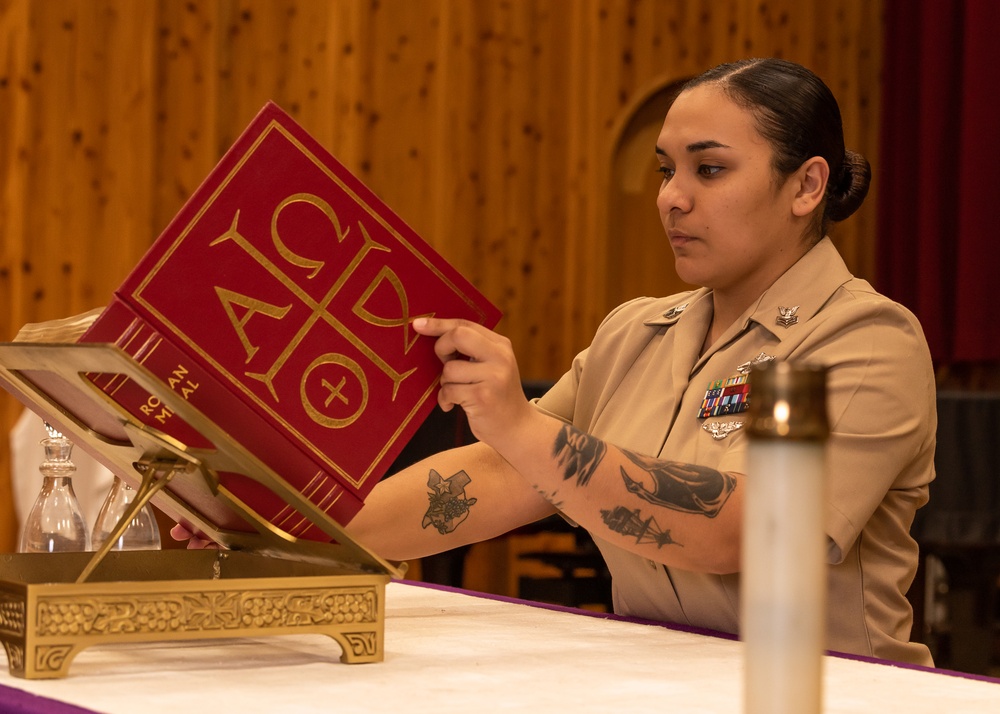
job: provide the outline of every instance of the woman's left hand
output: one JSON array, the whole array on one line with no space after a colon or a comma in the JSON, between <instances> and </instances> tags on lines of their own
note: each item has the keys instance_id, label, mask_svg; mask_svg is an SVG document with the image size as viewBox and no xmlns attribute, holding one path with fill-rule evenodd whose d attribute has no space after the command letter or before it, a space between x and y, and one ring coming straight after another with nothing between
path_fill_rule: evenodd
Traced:
<instances>
[{"instance_id":1,"label":"woman's left hand","mask_svg":"<svg viewBox=\"0 0 1000 714\"><path fill-rule=\"evenodd\" d=\"M435 344L435 352L443 363L439 404L446 412L457 405L463 408L473 432L478 439L495 447L511 436L514 429L535 413L524 394L514 354L509 339L471 321L455 319L420 318L413 321L413 327L419 334L438 338Z\"/></svg>"}]
</instances>

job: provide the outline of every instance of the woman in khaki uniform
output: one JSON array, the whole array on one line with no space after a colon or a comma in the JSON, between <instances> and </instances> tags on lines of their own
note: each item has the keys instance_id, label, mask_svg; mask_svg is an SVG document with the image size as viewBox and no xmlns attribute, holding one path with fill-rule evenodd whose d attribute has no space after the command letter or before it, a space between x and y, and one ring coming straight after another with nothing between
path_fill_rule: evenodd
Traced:
<instances>
[{"instance_id":1,"label":"woman in khaki uniform","mask_svg":"<svg viewBox=\"0 0 1000 714\"><path fill-rule=\"evenodd\" d=\"M462 406L479 443L432 457L379 483L349 527L359 540L389 559L415 558L491 537L558 511L593 534L611 570L616 612L737 633L741 523L746 461L745 376L754 362L775 359L799 360L827 366L831 428L826 526L830 572L828 647L835 650L929 665L928 649L908 642L912 614L904 595L914 576L918 550L907 532L932 478L935 420L934 383L928 349L914 316L850 275L826 233L830 224L850 216L863 202L871 176L867 160L845 149L838 106L828 88L808 69L772 58L722 65L691 81L666 115L655 149L663 176L657 204L680 278L703 289L662 299L640 298L613 311L567 373L535 406L524 399L513 353L507 339L472 324L444 319L416 320L416 331L437 338L436 349L444 364L439 403L446 409ZM646 529L629 528L634 520L649 521Z\"/></svg>"}]
</instances>

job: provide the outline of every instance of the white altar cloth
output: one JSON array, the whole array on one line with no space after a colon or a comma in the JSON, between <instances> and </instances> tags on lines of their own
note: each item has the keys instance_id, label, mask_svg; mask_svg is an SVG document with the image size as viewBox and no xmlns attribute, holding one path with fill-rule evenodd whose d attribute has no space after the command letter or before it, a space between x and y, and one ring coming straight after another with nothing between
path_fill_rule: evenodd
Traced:
<instances>
[{"instance_id":1,"label":"white altar cloth","mask_svg":"<svg viewBox=\"0 0 1000 714\"><path fill-rule=\"evenodd\" d=\"M385 662L350 666L339 661L340 647L331 639L319 635L103 646L82 651L62 680L22 680L10 676L5 665L0 672L0 712L13 690L24 690L58 702L110 714L205 714L299 712L404 712L438 714L445 712L570 712L653 711L729 713L741 711L742 645L737 641L650 624L637 623L397 581L386 590ZM888 712L926 714L1000 712L1000 681L831 656L825 658L824 692L826 714ZM58 707L25 707L22 701L16 711L59 712Z\"/></svg>"}]
</instances>

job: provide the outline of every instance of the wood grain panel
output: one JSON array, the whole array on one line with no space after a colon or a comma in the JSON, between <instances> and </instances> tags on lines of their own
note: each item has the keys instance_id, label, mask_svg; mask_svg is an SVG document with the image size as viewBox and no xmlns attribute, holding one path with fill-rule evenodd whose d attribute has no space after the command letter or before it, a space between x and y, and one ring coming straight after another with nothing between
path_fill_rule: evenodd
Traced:
<instances>
[{"instance_id":1,"label":"wood grain panel","mask_svg":"<svg viewBox=\"0 0 1000 714\"><path fill-rule=\"evenodd\" d=\"M632 292L671 288L672 264L655 220L631 220L656 209L640 191L622 206L612 202L622 169L636 163L626 179L655 194L651 146L643 148L659 119L645 101L670 84L718 63L750 55L777 55L805 63L826 79L840 99L849 145L876 162L882 2L803 3L798 0L526 0L499 2L383 0L143 0L0 0L0 300L0 339L9 339L22 323L67 315L101 304L261 105L272 98L285 108L506 312L501 330L513 339L524 379L557 378L611 307ZM874 201L834 236L855 272L870 278L874 263ZM14 544L8 501L0 496L1 550ZM6 433L20 407L4 395L0 402L0 433ZM6 448L3 444L0 493L7 492Z\"/></svg>"}]
</instances>

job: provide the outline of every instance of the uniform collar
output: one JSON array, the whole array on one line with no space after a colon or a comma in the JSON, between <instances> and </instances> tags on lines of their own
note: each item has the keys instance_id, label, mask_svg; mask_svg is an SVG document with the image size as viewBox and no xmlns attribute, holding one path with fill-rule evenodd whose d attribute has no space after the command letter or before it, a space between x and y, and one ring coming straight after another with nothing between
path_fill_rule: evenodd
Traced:
<instances>
[{"instance_id":1,"label":"uniform collar","mask_svg":"<svg viewBox=\"0 0 1000 714\"><path fill-rule=\"evenodd\" d=\"M702 354L701 347L714 311L711 289L703 288L656 301L650 309L656 310L643 320L643 325L659 329L677 325L675 368L680 369L684 365L695 370L718 349L756 324L768 331L779 341L795 333L818 312L837 289L853 278L830 238L824 238L793 265L723 334L713 347ZM777 321L783 314L788 315L787 328Z\"/></svg>"},{"instance_id":2,"label":"uniform collar","mask_svg":"<svg viewBox=\"0 0 1000 714\"><path fill-rule=\"evenodd\" d=\"M657 327L670 326L676 323L683 315L688 318L692 315L702 313L706 308L710 317L712 309L711 300L711 290L703 288L689 292L675 295L666 302L660 301L656 303L656 312L642 321L645 326Z\"/></svg>"},{"instance_id":3,"label":"uniform collar","mask_svg":"<svg viewBox=\"0 0 1000 714\"><path fill-rule=\"evenodd\" d=\"M813 317L836 291L853 277L830 238L826 236L793 265L768 288L748 311L744 324L746 328L752 320L766 329L780 340Z\"/></svg>"},{"instance_id":4,"label":"uniform collar","mask_svg":"<svg viewBox=\"0 0 1000 714\"><path fill-rule=\"evenodd\" d=\"M835 291L853 277L830 238L826 237L820 241L773 283L747 311L739 323L744 330L752 320L775 334L780 339L785 332L796 324L807 322L823 305ZM701 288L696 290L676 295L666 301L658 301L655 305L656 312L645 318L642 324L653 327L671 326L683 317L688 320L698 315L712 317L711 289ZM787 329L776 321L784 313L789 313L794 308L790 316L796 318Z\"/></svg>"}]
</instances>

